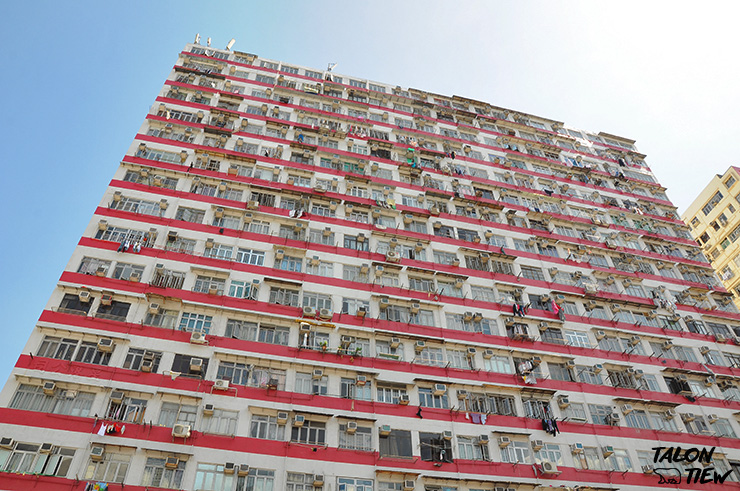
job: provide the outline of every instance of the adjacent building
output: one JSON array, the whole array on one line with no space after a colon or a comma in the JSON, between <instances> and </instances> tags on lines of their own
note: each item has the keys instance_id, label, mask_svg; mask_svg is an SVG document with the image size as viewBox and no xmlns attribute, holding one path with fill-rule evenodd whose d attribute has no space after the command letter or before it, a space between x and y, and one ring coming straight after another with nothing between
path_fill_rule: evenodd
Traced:
<instances>
[{"instance_id":1,"label":"adjacent building","mask_svg":"<svg viewBox=\"0 0 740 491\"><path fill-rule=\"evenodd\" d=\"M728 479L724 484L684 484L687 489L737 489L740 467L739 313L632 140L458 96L442 95L274 61L248 53L224 51L187 44L118 167L0 396L0 489L176 489L222 491L322 490L333 491L530 491L542 489L639 490L660 485L660 473L714 470ZM653 462L658 447L714 448L710 463Z\"/></svg>"},{"instance_id":2,"label":"adjacent building","mask_svg":"<svg viewBox=\"0 0 740 491\"><path fill-rule=\"evenodd\" d=\"M740 168L732 166L722 175L716 175L685 212L682 218L689 227L694 238L701 246L720 278L725 288L734 295L735 306L740 306L740 245L737 240L740 236L740 213L736 213L736 207L740 206L740 186L734 186L740 179Z\"/></svg>"}]
</instances>

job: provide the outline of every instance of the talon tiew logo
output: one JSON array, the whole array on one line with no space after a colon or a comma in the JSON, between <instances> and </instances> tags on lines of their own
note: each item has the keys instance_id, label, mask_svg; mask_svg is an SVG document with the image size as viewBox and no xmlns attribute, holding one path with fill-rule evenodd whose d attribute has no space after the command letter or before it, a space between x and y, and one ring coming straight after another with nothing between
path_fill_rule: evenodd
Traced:
<instances>
[{"instance_id":1,"label":"talon tiew logo","mask_svg":"<svg viewBox=\"0 0 740 491\"><path fill-rule=\"evenodd\" d=\"M717 472L715 468L711 466L713 454L716 447L700 449L694 447L684 450L680 447L653 447L654 453L654 472L659 478L658 484L681 484L683 475L682 467L669 467L664 465L679 462L703 464L699 467L685 468L687 474L685 484L703 484L712 483L721 484L732 474L732 469L723 474Z\"/></svg>"}]
</instances>

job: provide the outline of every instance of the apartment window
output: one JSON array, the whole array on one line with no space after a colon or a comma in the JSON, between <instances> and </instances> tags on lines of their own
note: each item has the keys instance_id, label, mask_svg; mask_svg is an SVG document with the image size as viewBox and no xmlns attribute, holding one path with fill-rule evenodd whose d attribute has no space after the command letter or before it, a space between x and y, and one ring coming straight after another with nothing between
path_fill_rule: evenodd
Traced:
<instances>
[{"instance_id":1,"label":"apartment window","mask_svg":"<svg viewBox=\"0 0 740 491\"><path fill-rule=\"evenodd\" d=\"M302 305L305 307L312 307L317 310L324 309L332 310L332 300L330 296L322 294L309 292L304 292L303 297L303 301Z\"/></svg>"},{"instance_id":2,"label":"apartment window","mask_svg":"<svg viewBox=\"0 0 740 491\"><path fill-rule=\"evenodd\" d=\"M95 394L87 392L79 392L73 397L69 397L70 391L57 390L54 395L47 395L43 390L43 386L38 386L26 384L20 384L9 405L10 408L23 410L75 416L87 417L90 413Z\"/></svg>"},{"instance_id":3,"label":"apartment window","mask_svg":"<svg viewBox=\"0 0 740 491\"><path fill-rule=\"evenodd\" d=\"M106 276L111 265L111 261L88 257L84 257L77 271L78 273L87 274L97 274L98 268L102 271L104 276Z\"/></svg>"},{"instance_id":4,"label":"apartment window","mask_svg":"<svg viewBox=\"0 0 740 491\"><path fill-rule=\"evenodd\" d=\"M341 313L344 313L352 315L356 315L359 309L364 309L365 312L368 313L370 309L369 301L362 300L349 298L344 297L342 301L342 308Z\"/></svg>"},{"instance_id":5,"label":"apartment window","mask_svg":"<svg viewBox=\"0 0 740 491\"><path fill-rule=\"evenodd\" d=\"M237 490L240 491L244 489L244 477L238 477L233 474L228 474L224 472L224 465L220 464L198 463L196 471L195 482L195 489L199 490L218 491L232 491L234 488L234 483L237 482Z\"/></svg>"},{"instance_id":6,"label":"apartment window","mask_svg":"<svg viewBox=\"0 0 740 491\"><path fill-rule=\"evenodd\" d=\"M410 431L393 429L389 435L385 436L381 435L379 439L379 453L381 457L404 457L409 458L413 456L412 440Z\"/></svg>"},{"instance_id":7,"label":"apartment window","mask_svg":"<svg viewBox=\"0 0 740 491\"><path fill-rule=\"evenodd\" d=\"M584 447L583 451L579 454L574 454L574 464L577 469L602 470L603 467L600 455L599 449L595 447Z\"/></svg>"},{"instance_id":8,"label":"apartment window","mask_svg":"<svg viewBox=\"0 0 740 491\"><path fill-rule=\"evenodd\" d=\"M442 251L438 251L434 250L433 253L434 262L440 264L448 265L452 265L458 258L456 254Z\"/></svg>"},{"instance_id":9,"label":"apartment window","mask_svg":"<svg viewBox=\"0 0 740 491\"><path fill-rule=\"evenodd\" d=\"M250 366L240 363L228 362L222 361L219 365L217 375L217 379L227 380L234 384L241 385L247 385L250 380Z\"/></svg>"},{"instance_id":10,"label":"apartment window","mask_svg":"<svg viewBox=\"0 0 740 491\"><path fill-rule=\"evenodd\" d=\"M480 445L478 442L478 437L466 436L460 436L457 438L458 442L458 450L459 458L465 460L489 460L489 452L488 445Z\"/></svg>"},{"instance_id":11,"label":"apartment window","mask_svg":"<svg viewBox=\"0 0 740 491\"><path fill-rule=\"evenodd\" d=\"M244 491L270 491L274 489L274 470L258 469L250 467L249 473L247 477L246 488Z\"/></svg>"},{"instance_id":12,"label":"apartment window","mask_svg":"<svg viewBox=\"0 0 740 491\"><path fill-rule=\"evenodd\" d=\"M635 409L624 416L626 426L633 428L646 429L651 429L650 420L648 415L646 411L638 409Z\"/></svg>"},{"instance_id":13,"label":"apartment window","mask_svg":"<svg viewBox=\"0 0 740 491\"><path fill-rule=\"evenodd\" d=\"M189 208L183 207L179 207L176 213L175 218L177 220L181 220L193 223L203 223L205 215L205 211L203 210Z\"/></svg>"},{"instance_id":14,"label":"apartment window","mask_svg":"<svg viewBox=\"0 0 740 491\"><path fill-rule=\"evenodd\" d=\"M614 453L612 455L605 459L608 467L612 470L620 472L627 472L632 471L632 464L628 454L626 450L622 449L614 449Z\"/></svg>"},{"instance_id":15,"label":"apartment window","mask_svg":"<svg viewBox=\"0 0 740 491\"><path fill-rule=\"evenodd\" d=\"M181 488L182 479L185 467L185 462L179 461L176 469L168 468L165 464L167 459L149 457L146 461L142 482L142 486L152 486L173 489L177 489Z\"/></svg>"},{"instance_id":16,"label":"apartment window","mask_svg":"<svg viewBox=\"0 0 740 491\"><path fill-rule=\"evenodd\" d=\"M321 445L325 444L325 438L326 434L325 423L306 419L303 424L303 426L293 426L291 432L291 441L299 443Z\"/></svg>"},{"instance_id":17,"label":"apartment window","mask_svg":"<svg viewBox=\"0 0 740 491\"><path fill-rule=\"evenodd\" d=\"M730 422L727 418L720 418L711 425L715 435L719 437L723 437L738 438Z\"/></svg>"},{"instance_id":18,"label":"apartment window","mask_svg":"<svg viewBox=\"0 0 740 491\"><path fill-rule=\"evenodd\" d=\"M318 379L314 378L312 373L305 373L297 372L295 379L295 392L306 394L322 395L326 395L328 391L328 376L323 376Z\"/></svg>"},{"instance_id":19,"label":"apartment window","mask_svg":"<svg viewBox=\"0 0 740 491\"><path fill-rule=\"evenodd\" d=\"M449 403L447 393L445 393L442 395L434 395L434 392L432 388L418 388L419 395L420 407L426 407L448 409L449 407Z\"/></svg>"},{"instance_id":20,"label":"apartment window","mask_svg":"<svg viewBox=\"0 0 740 491\"><path fill-rule=\"evenodd\" d=\"M545 277L541 269L539 268L527 266L521 266L521 272L523 277L529 279L534 280L545 281Z\"/></svg>"},{"instance_id":21,"label":"apartment window","mask_svg":"<svg viewBox=\"0 0 740 491\"><path fill-rule=\"evenodd\" d=\"M288 472L287 476L286 485L286 491L314 491L314 474L307 474Z\"/></svg>"},{"instance_id":22,"label":"apartment window","mask_svg":"<svg viewBox=\"0 0 740 491\"><path fill-rule=\"evenodd\" d=\"M356 384L356 380L353 378L346 378L342 377L340 383L340 397L359 400L372 400L372 389L371 382L367 381L365 385L361 386Z\"/></svg>"},{"instance_id":23,"label":"apartment window","mask_svg":"<svg viewBox=\"0 0 740 491\"><path fill-rule=\"evenodd\" d=\"M160 411L158 425L172 428L176 424L184 424L193 427L197 416L197 406L175 403L164 402Z\"/></svg>"},{"instance_id":24,"label":"apartment window","mask_svg":"<svg viewBox=\"0 0 740 491\"><path fill-rule=\"evenodd\" d=\"M179 316L179 312L172 310L161 310L154 314L147 312L144 321L144 325L173 329L177 322Z\"/></svg>"},{"instance_id":25,"label":"apartment window","mask_svg":"<svg viewBox=\"0 0 740 491\"><path fill-rule=\"evenodd\" d=\"M350 249L362 251L369 251L369 240L367 237L363 237L364 240L358 240L358 237L344 234L344 247Z\"/></svg>"},{"instance_id":26,"label":"apartment window","mask_svg":"<svg viewBox=\"0 0 740 491\"><path fill-rule=\"evenodd\" d=\"M534 453L534 461L541 464L544 461L548 461L556 464L557 465L564 465L564 462L560 447L558 444L550 443L545 443L542 448L538 451Z\"/></svg>"},{"instance_id":27,"label":"apartment window","mask_svg":"<svg viewBox=\"0 0 740 491\"><path fill-rule=\"evenodd\" d=\"M28 473L33 474L49 475L61 477L65 477L69 469L71 463L74 456L75 450L59 447L55 447L50 454L39 454L40 445L36 444L20 443L20 442L15 445L12 451L4 450L0 453L0 463L2 470L12 473L24 474Z\"/></svg>"},{"instance_id":28,"label":"apartment window","mask_svg":"<svg viewBox=\"0 0 740 491\"><path fill-rule=\"evenodd\" d=\"M723 198L722 192L717 191L710 200L706 203L702 209L702 211L705 216L709 215L714 208Z\"/></svg>"},{"instance_id":29,"label":"apartment window","mask_svg":"<svg viewBox=\"0 0 740 491\"><path fill-rule=\"evenodd\" d=\"M201 314L187 312L183 312L178 329L182 331L191 332L199 332L205 334L209 334L212 322L212 316Z\"/></svg>"},{"instance_id":30,"label":"apartment window","mask_svg":"<svg viewBox=\"0 0 740 491\"><path fill-rule=\"evenodd\" d=\"M147 402L147 400L129 397L125 397L122 402L114 402L112 399L109 403L108 410L105 417L112 420L138 424L142 423Z\"/></svg>"},{"instance_id":31,"label":"apartment window","mask_svg":"<svg viewBox=\"0 0 740 491\"><path fill-rule=\"evenodd\" d=\"M377 402L387 403L392 404L398 404L400 397L407 395L406 387L401 385L393 385L387 384L385 385L378 385L376 395L377 393Z\"/></svg>"},{"instance_id":32,"label":"apartment window","mask_svg":"<svg viewBox=\"0 0 740 491\"><path fill-rule=\"evenodd\" d=\"M565 339L568 345L573 346L590 348L591 344L587 333L579 331L575 331L566 330L564 333Z\"/></svg>"},{"instance_id":33,"label":"apartment window","mask_svg":"<svg viewBox=\"0 0 740 491\"><path fill-rule=\"evenodd\" d=\"M92 303L92 298L87 302L81 302L77 294L65 294L57 310L62 313L81 315L87 315Z\"/></svg>"},{"instance_id":34,"label":"apartment window","mask_svg":"<svg viewBox=\"0 0 740 491\"><path fill-rule=\"evenodd\" d=\"M285 288L275 287L270 288L269 302L271 303L295 307L299 307L299 299L300 295L299 291Z\"/></svg>"},{"instance_id":35,"label":"apartment window","mask_svg":"<svg viewBox=\"0 0 740 491\"><path fill-rule=\"evenodd\" d=\"M501 461L509 463L524 463L526 464L531 463L531 455L529 442L519 441L512 441L509 445L501 449Z\"/></svg>"},{"instance_id":36,"label":"apartment window","mask_svg":"<svg viewBox=\"0 0 740 491\"><path fill-rule=\"evenodd\" d=\"M347 433L347 424L339 424L339 448L361 451L373 451L374 449L372 443L372 430L370 427L358 426L354 434Z\"/></svg>"},{"instance_id":37,"label":"apartment window","mask_svg":"<svg viewBox=\"0 0 740 491\"><path fill-rule=\"evenodd\" d=\"M421 450L421 460L425 461L442 462L453 462L452 455L451 442L443 439L439 433L430 433L420 432L419 434Z\"/></svg>"},{"instance_id":38,"label":"apartment window","mask_svg":"<svg viewBox=\"0 0 740 491\"><path fill-rule=\"evenodd\" d=\"M140 370L144 359L152 362L151 372L156 373L158 369L162 354L161 352L147 350L136 348L129 348L126 358L123 365L123 369Z\"/></svg>"},{"instance_id":39,"label":"apartment window","mask_svg":"<svg viewBox=\"0 0 740 491\"><path fill-rule=\"evenodd\" d=\"M296 272L301 272L302 270L303 259L299 257L285 256L283 258L275 261L275 267L281 270Z\"/></svg>"},{"instance_id":40,"label":"apartment window","mask_svg":"<svg viewBox=\"0 0 740 491\"><path fill-rule=\"evenodd\" d=\"M549 402L544 400L534 399L523 399L523 404L525 413L525 417L535 419L547 419L551 417L551 412Z\"/></svg>"},{"instance_id":41,"label":"apartment window","mask_svg":"<svg viewBox=\"0 0 740 491\"><path fill-rule=\"evenodd\" d=\"M100 351L96 342L82 341L80 345L75 357L74 361L79 362L107 366L109 363L112 353Z\"/></svg>"},{"instance_id":42,"label":"apartment window","mask_svg":"<svg viewBox=\"0 0 740 491\"><path fill-rule=\"evenodd\" d=\"M112 300L109 305L100 304L94 317L111 320L122 322L125 322L129 310L131 305L130 303Z\"/></svg>"},{"instance_id":43,"label":"apartment window","mask_svg":"<svg viewBox=\"0 0 740 491\"><path fill-rule=\"evenodd\" d=\"M129 467L131 458L130 455L119 454L111 452L106 449L102 461L97 461L89 460L85 472L83 480L92 480L111 483L123 483L125 479L127 471Z\"/></svg>"},{"instance_id":44,"label":"apartment window","mask_svg":"<svg viewBox=\"0 0 740 491\"><path fill-rule=\"evenodd\" d=\"M213 414L204 416L202 422L202 431L205 433L210 433L224 435L235 435L238 418L238 412L221 409L214 409Z\"/></svg>"},{"instance_id":45,"label":"apartment window","mask_svg":"<svg viewBox=\"0 0 740 491\"><path fill-rule=\"evenodd\" d=\"M282 441L285 439L285 425L278 425L276 416L260 415L252 415L250 430L250 437L255 438Z\"/></svg>"},{"instance_id":46,"label":"apartment window","mask_svg":"<svg viewBox=\"0 0 740 491\"><path fill-rule=\"evenodd\" d=\"M569 367L564 363L557 363L549 362L548 367L550 374L551 378L555 380L566 381L573 381L572 373Z\"/></svg>"},{"instance_id":47,"label":"apartment window","mask_svg":"<svg viewBox=\"0 0 740 491\"><path fill-rule=\"evenodd\" d=\"M576 366L576 377L580 382L585 383L597 385L604 385L600 375L594 372L592 367L588 366Z\"/></svg>"}]
</instances>

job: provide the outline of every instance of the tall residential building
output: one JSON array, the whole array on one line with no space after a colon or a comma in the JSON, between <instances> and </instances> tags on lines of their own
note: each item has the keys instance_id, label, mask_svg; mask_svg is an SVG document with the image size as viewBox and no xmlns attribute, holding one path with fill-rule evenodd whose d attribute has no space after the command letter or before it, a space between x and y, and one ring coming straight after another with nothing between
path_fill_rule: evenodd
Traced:
<instances>
[{"instance_id":1,"label":"tall residential building","mask_svg":"<svg viewBox=\"0 0 740 491\"><path fill-rule=\"evenodd\" d=\"M740 237L740 214L737 210L740 205L740 186L734 186L740 179L740 168L732 166L722 175L716 175L687 209L682 218L689 227L694 238L702 247L726 289L734 295L735 306L740 307L740 243L737 242Z\"/></svg>"},{"instance_id":2,"label":"tall residential building","mask_svg":"<svg viewBox=\"0 0 740 491\"><path fill-rule=\"evenodd\" d=\"M740 462L739 314L631 139L574 129L558 121L514 111L458 96L445 96L191 44L186 46L112 179L0 396L0 487L4 489L82 490L104 483L114 490L177 489L219 491L447 491L571 489L634 491L663 486L659 474L684 473L683 488L709 490L738 489ZM654 447L715 448L710 462L654 462ZM685 478L709 468L728 478L724 484L686 484Z\"/></svg>"}]
</instances>

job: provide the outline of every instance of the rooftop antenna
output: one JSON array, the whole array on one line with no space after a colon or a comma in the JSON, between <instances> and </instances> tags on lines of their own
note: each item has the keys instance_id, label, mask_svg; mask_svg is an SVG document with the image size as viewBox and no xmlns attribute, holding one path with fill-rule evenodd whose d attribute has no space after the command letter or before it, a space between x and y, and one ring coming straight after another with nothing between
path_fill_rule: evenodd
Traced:
<instances>
[{"instance_id":1,"label":"rooftop antenna","mask_svg":"<svg viewBox=\"0 0 740 491\"><path fill-rule=\"evenodd\" d=\"M207 39L207 46L210 47L211 43L211 39L209 36Z\"/></svg>"},{"instance_id":2,"label":"rooftop antenna","mask_svg":"<svg viewBox=\"0 0 740 491\"><path fill-rule=\"evenodd\" d=\"M226 51L231 50L235 42L235 38L232 38L228 43L226 46Z\"/></svg>"},{"instance_id":3,"label":"rooftop antenna","mask_svg":"<svg viewBox=\"0 0 740 491\"><path fill-rule=\"evenodd\" d=\"M200 35L198 32L195 37L194 43L196 44L200 44Z\"/></svg>"},{"instance_id":4,"label":"rooftop antenna","mask_svg":"<svg viewBox=\"0 0 740 491\"><path fill-rule=\"evenodd\" d=\"M339 63L329 63L327 69L327 71L331 72L338 64Z\"/></svg>"}]
</instances>

